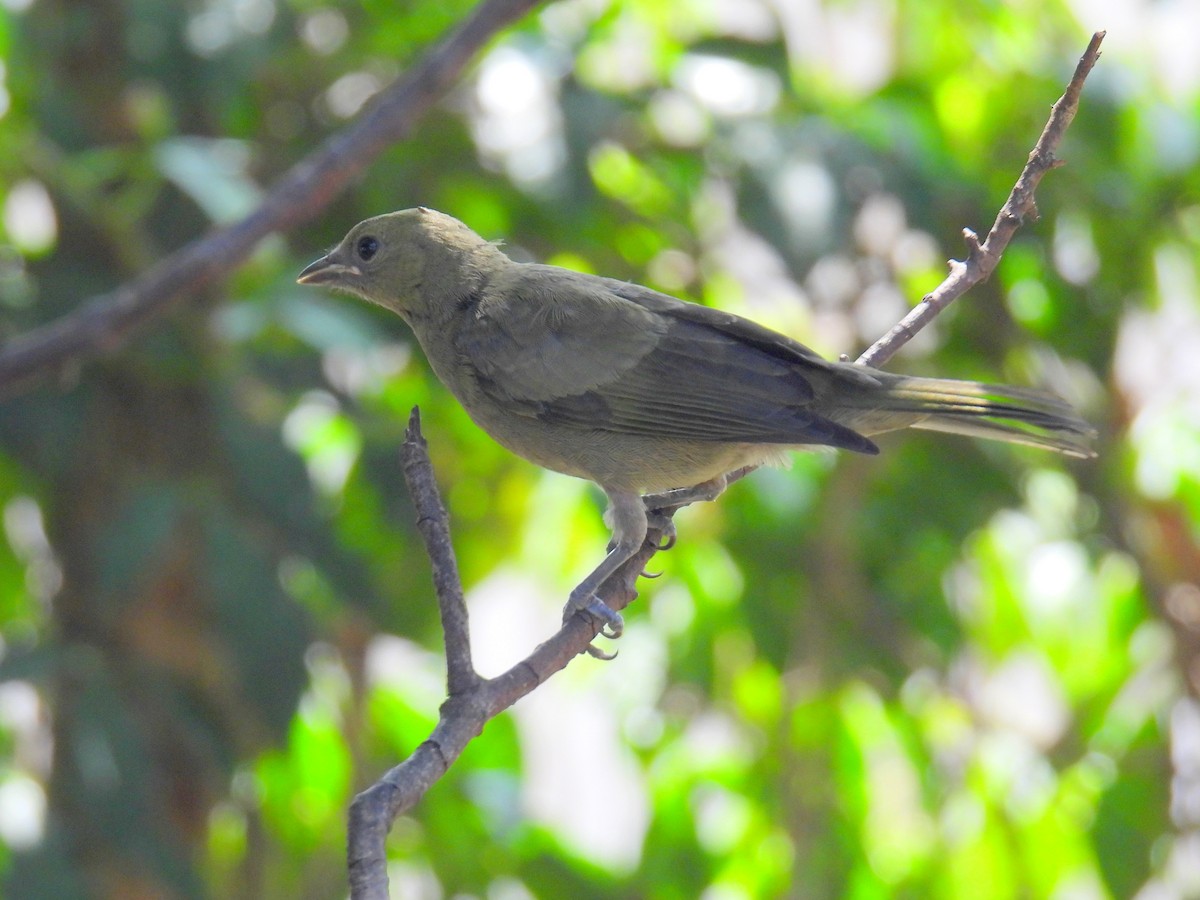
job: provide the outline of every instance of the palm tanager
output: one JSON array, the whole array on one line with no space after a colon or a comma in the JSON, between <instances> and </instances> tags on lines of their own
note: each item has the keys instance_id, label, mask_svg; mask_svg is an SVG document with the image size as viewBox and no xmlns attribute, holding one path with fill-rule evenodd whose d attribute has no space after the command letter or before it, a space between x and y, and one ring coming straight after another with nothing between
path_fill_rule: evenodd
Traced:
<instances>
[{"instance_id":1,"label":"palm tanager","mask_svg":"<svg viewBox=\"0 0 1200 900\"><path fill-rule=\"evenodd\" d=\"M517 263L455 218L420 207L372 218L355 225L337 247L302 270L297 281L350 293L397 313L410 326L435 373L482 429L507 449L545 468L594 481L607 495L614 540L606 559L571 593L563 618L585 609L619 635L622 618L595 596L603 581L638 551L648 534L648 513L718 496L733 471L779 460L791 449L821 445L874 455L879 450L869 436L910 426L1048 448L1076 457L1090 457L1092 429L1060 398L1033 389L899 375L851 363L828 361L796 341L739 316L681 300L638 285L546 265Z\"/></svg>"}]
</instances>

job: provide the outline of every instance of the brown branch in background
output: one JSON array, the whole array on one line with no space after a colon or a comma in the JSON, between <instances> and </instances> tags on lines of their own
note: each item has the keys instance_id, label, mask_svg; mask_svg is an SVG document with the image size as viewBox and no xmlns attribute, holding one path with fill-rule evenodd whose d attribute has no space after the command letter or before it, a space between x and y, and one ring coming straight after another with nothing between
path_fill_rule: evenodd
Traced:
<instances>
[{"instance_id":1,"label":"brown branch in background","mask_svg":"<svg viewBox=\"0 0 1200 900\"><path fill-rule=\"evenodd\" d=\"M402 451L404 475L417 511L418 525L430 556L439 608L445 635L450 697L441 706L438 725L412 755L354 798L350 808L348 831L348 871L352 900L389 900L386 858L386 838L396 818L413 807L459 756L468 743L481 732L488 721L526 695L590 646L600 626L580 612L518 664L493 679L481 679L472 668L466 606L450 540L449 520L437 488L427 446L420 429L419 410L413 409ZM661 530L652 528L642 549L601 586L599 597L617 611L636 598L635 581L664 539Z\"/></svg>"},{"instance_id":2,"label":"brown branch in background","mask_svg":"<svg viewBox=\"0 0 1200 900\"><path fill-rule=\"evenodd\" d=\"M252 213L228 227L217 229L189 243L128 284L81 302L75 311L7 342L0 349L0 393L8 394L24 388L35 377L64 369L121 347L138 328L162 315L188 294L223 277L249 257L261 239L270 233L289 230L315 217L387 148L407 135L426 110L457 81L475 54L501 29L522 17L544 0L483 0L460 26L427 53L415 66L378 96L358 120L333 136L282 176Z\"/></svg>"},{"instance_id":3,"label":"brown branch in background","mask_svg":"<svg viewBox=\"0 0 1200 900\"><path fill-rule=\"evenodd\" d=\"M895 326L856 360L857 364L880 367L946 307L970 288L990 277L1012 237L1027 217L1037 217L1035 191L1045 173L1061 164L1054 154L1077 111L1083 84L1098 59L1105 31L1094 33L1063 95L1053 106L1051 115L1022 172L983 243L971 229L964 229L963 235L968 247L967 261L950 260L950 274Z\"/></svg>"}]
</instances>

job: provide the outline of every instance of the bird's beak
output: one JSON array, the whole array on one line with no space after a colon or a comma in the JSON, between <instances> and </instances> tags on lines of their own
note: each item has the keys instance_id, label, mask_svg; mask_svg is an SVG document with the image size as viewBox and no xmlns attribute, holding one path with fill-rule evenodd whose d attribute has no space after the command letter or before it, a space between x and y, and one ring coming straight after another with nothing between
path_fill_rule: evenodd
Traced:
<instances>
[{"instance_id":1,"label":"bird's beak","mask_svg":"<svg viewBox=\"0 0 1200 900\"><path fill-rule=\"evenodd\" d=\"M362 273L358 267L341 262L333 252L313 262L303 269L297 278L297 284L314 285L344 282L348 279L361 277Z\"/></svg>"}]
</instances>

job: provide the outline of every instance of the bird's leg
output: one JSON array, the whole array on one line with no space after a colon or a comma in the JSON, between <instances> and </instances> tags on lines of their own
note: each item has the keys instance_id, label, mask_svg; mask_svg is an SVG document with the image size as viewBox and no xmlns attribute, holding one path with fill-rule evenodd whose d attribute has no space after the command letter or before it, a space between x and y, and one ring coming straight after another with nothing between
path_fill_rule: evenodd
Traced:
<instances>
[{"instance_id":1,"label":"bird's leg","mask_svg":"<svg viewBox=\"0 0 1200 900\"><path fill-rule=\"evenodd\" d=\"M666 550L674 545L676 537L673 519L662 514L666 510L674 510L695 502L710 501L715 499L723 493L727 484L727 475L720 475L712 479L687 488L676 489L654 494L645 495L641 500L647 512L648 526L660 529L663 533L665 539L659 549Z\"/></svg>"},{"instance_id":2,"label":"bird's leg","mask_svg":"<svg viewBox=\"0 0 1200 900\"><path fill-rule=\"evenodd\" d=\"M646 509L639 494L631 492L606 491L609 499L609 508L605 518L613 529L614 544L603 561L572 591L564 610L564 623L577 612L583 610L602 621L606 625L605 636L615 638L621 635L624 625L622 616L602 601L596 593L605 580L640 549L645 539L648 526Z\"/></svg>"},{"instance_id":3,"label":"bird's leg","mask_svg":"<svg viewBox=\"0 0 1200 900\"><path fill-rule=\"evenodd\" d=\"M603 635L616 639L623 631L623 617L600 599L596 594L602 584L640 549L651 526L663 533L665 539L659 549L668 549L675 543L675 529L672 517L663 513L695 502L715 500L726 488L727 477L723 475L690 487L641 496L631 492L606 491L610 503L604 519L614 530L607 557L571 592L563 614L564 624L578 611L585 611L604 624ZM610 658L590 645L587 652L602 658Z\"/></svg>"}]
</instances>

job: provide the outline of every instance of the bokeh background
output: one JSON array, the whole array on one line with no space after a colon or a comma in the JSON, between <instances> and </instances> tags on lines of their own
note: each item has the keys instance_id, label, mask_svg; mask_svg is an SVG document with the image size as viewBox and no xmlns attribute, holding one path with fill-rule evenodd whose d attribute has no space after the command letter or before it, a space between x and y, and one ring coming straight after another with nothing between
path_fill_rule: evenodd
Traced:
<instances>
[{"instance_id":1,"label":"bokeh background","mask_svg":"<svg viewBox=\"0 0 1200 900\"><path fill-rule=\"evenodd\" d=\"M628 279L756 318L832 355L859 353L941 278L966 225L986 232L1093 29L1109 31L1078 116L1038 197L1042 218L1021 230L992 280L963 299L890 363L899 371L1053 386L1099 426L1098 461L1077 463L1030 450L920 433L887 438L880 458L805 454L677 517L681 539L633 608L614 663L580 659L492 723L390 838L395 897L916 898L1179 898L1200 896L1200 60L1200 4L1127 0L559 0L501 34L415 132L302 230L272 237L223 285L199 293L116 352L0 400L0 883L11 898L327 898L343 896L346 803L427 736L444 695L439 625L396 454L409 409L418 402L454 524L480 668L495 675L553 631L564 596L604 550L598 491L514 459L479 432L436 381L398 318L292 283L296 272L367 215L420 204L456 215L514 255ZM207 229L245 214L279 174L349 120L473 6L465 0L1 0L0 18L0 339L20 334L127 280Z\"/></svg>"}]
</instances>

